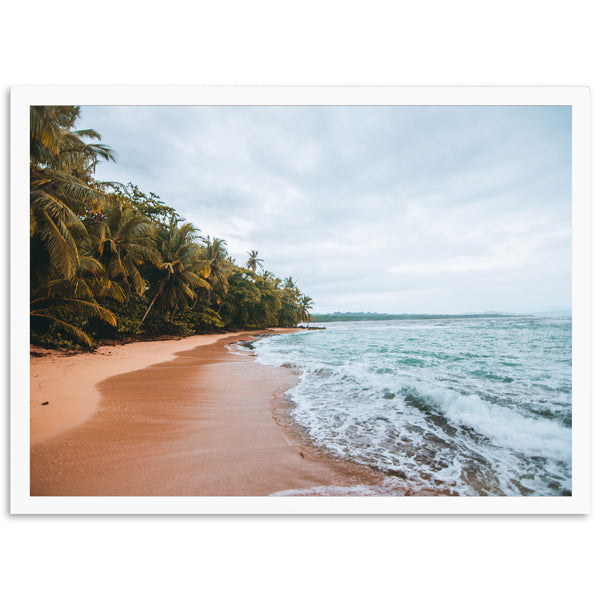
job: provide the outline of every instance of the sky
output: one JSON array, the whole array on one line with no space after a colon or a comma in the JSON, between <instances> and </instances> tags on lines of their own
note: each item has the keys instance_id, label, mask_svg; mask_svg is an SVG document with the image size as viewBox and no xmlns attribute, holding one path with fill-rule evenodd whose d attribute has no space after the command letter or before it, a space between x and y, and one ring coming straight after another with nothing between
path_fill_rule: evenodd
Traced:
<instances>
[{"instance_id":1,"label":"sky","mask_svg":"<svg viewBox=\"0 0 600 600\"><path fill-rule=\"evenodd\" d=\"M94 128L117 154L117 163L100 163L95 174L98 179L134 183L145 193L153 192L206 235L224 239L237 264L244 264L249 250L257 250L266 268L282 279L291 275L302 292L314 299L314 313L357 311L398 313L535 312L571 309L571 107L529 106L83 106L78 128Z\"/></svg>"}]
</instances>

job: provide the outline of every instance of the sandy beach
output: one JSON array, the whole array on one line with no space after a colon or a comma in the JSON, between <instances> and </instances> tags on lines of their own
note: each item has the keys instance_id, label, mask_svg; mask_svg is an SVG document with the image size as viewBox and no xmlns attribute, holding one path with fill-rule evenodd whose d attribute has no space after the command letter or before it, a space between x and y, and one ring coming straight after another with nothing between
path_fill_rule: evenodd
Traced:
<instances>
[{"instance_id":1,"label":"sandy beach","mask_svg":"<svg viewBox=\"0 0 600 600\"><path fill-rule=\"evenodd\" d=\"M260 365L250 356L229 352L225 345L253 337L249 334L230 333L189 337L179 340L140 342L119 346L105 346L89 354L62 355L56 352L31 357L31 496L259 496L323 486L377 485L380 476L352 464L323 457L300 440L289 427L282 398L284 391L296 381L292 370ZM274 329L268 333L284 333L290 331Z\"/></svg>"}]
</instances>

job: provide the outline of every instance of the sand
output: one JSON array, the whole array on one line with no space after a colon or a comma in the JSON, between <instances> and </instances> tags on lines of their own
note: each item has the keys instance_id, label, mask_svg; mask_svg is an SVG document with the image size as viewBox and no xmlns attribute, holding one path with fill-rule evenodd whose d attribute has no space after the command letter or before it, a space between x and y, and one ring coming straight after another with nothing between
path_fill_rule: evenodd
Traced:
<instances>
[{"instance_id":1,"label":"sand","mask_svg":"<svg viewBox=\"0 0 600 600\"><path fill-rule=\"evenodd\" d=\"M31 496L262 496L289 490L302 490L325 486L351 487L359 484L376 485L381 476L348 462L330 459L309 446L290 428L283 392L295 382L296 375L289 369L259 365L251 356L231 353L224 346L252 335L232 333L198 336L178 340L143 342L100 348L95 353L64 356L57 352L31 359ZM288 330L270 330L280 334Z\"/></svg>"}]
</instances>

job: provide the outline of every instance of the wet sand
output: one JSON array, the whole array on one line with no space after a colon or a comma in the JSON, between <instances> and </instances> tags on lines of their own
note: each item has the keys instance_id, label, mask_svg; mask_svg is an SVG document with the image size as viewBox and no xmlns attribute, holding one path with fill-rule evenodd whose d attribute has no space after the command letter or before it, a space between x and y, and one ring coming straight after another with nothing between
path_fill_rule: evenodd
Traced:
<instances>
[{"instance_id":1,"label":"wet sand","mask_svg":"<svg viewBox=\"0 0 600 600\"><path fill-rule=\"evenodd\" d=\"M323 457L302 442L286 424L282 393L296 381L291 370L260 365L250 356L230 353L224 346L253 336L246 334L221 334L174 341L144 342L116 347L105 347L91 355L33 357L31 361L31 496L261 496L283 491L326 486L352 487L359 484L376 485L382 477L356 465Z\"/></svg>"}]
</instances>

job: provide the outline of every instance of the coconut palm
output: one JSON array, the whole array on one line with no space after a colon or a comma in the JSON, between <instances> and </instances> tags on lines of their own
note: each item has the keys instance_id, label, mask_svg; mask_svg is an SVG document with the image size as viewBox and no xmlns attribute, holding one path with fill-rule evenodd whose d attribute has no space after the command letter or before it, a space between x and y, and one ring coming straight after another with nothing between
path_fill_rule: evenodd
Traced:
<instances>
[{"instance_id":1,"label":"coconut palm","mask_svg":"<svg viewBox=\"0 0 600 600\"><path fill-rule=\"evenodd\" d=\"M195 242L196 238L196 230L191 223L185 223L179 226L180 220L176 217L172 217L168 226L159 229L157 247L161 256L161 261L158 266L158 272L159 276L155 284L156 291L140 323L142 324L155 305L158 299L162 312L171 311L171 318L179 307L187 309L190 300L196 298L196 289L200 288L209 289L211 285L197 273L201 260L198 246Z\"/></svg>"},{"instance_id":2,"label":"coconut palm","mask_svg":"<svg viewBox=\"0 0 600 600\"><path fill-rule=\"evenodd\" d=\"M59 167L63 170L79 167L85 162L93 168L100 157L106 160L114 160L113 150L102 144L94 144L86 143L82 138L101 140L100 134L93 129L79 130L73 129L80 114L80 107L74 106L32 106L30 110L30 161L39 165ZM82 163L82 156L87 160Z\"/></svg>"},{"instance_id":3,"label":"coconut palm","mask_svg":"<svg viewBox=\"0 0 600 600\"><path fill-rule=\"evenodd\" d=\"M127 302L133 293L141 296L145 292L146 284L139 270L145 264L158 265L161 261L153 238L154 228L148 218L138 213L120 197L114 196L103 203L102 211L88 226L91 236L91 246L99 261L103 264L107 281L114 281L121 284L125 292L125 299Z\"/></svg>"},{"instance_id":4,"label":"coconut palm","mask_svg":"<svg viewBox=\"0 0 600 600\"><path fill-rule=\"evenodd\" d=\"M284 283L284 287L290 289L296 289L296 284L291 276L289 276L285 278Z\"/></svg>"},{"instance_id":5,"label":"coconut palm","mask_svg":"<svg viewBox=\"0 0 600 600\"><path fill-rule=\"evenodd\" d=\"M308 323L312 320L312 315L309 313L314 306L313 300L309 296L301 295L300 298L300 315L301 321Z\"/></svg>"},{"instance_id":6,"label":"coconut palm","mask_svg":"<svg viewBox=\"0 0 600 600\"><path fill-rule=\"evenodd\" d=\"M258 267L262 268L263 259L258 259L258 250L252 250L246 254L250 255L246 263L246 267L255 273Z\"/></svg>"},{"instance_id":7,"label":"coconut palm","mask_svg":"<svg viewBox=\"0 0 600 600\"><path fill-rule=\"evenodd\" d=\"M78 241L85 237L86 232L81 217L96 210L103 197L101 190L94 185L90 174L100 158L115 160L112 151L102 144L86 144L83 138L101 138L94 130L75 131L73 127L79 115L79 107L52 107L42 106L30 108L30 232L32 240L32 272L45 269L46 262L62 277L69 278L74 276L79 263L79 252Z\"/></svg>"},{"instance_id":8,"label":"coconut palm","mask_svg":"<svg viewBox=\"0 0 600 600\"><path fill-rule=\"evenodd\" d=\"M208 235L201 238L202 244L200 248L200 274L209 282L210 286L208 289L208 301L210 304L212 291L216 294L216 301L220 305L222 299L221 296L227 293L229 285L228 278L232 270L233 264L226 249L226 242L219 238L212 238Z\"/></svg>"}]
</instances>

